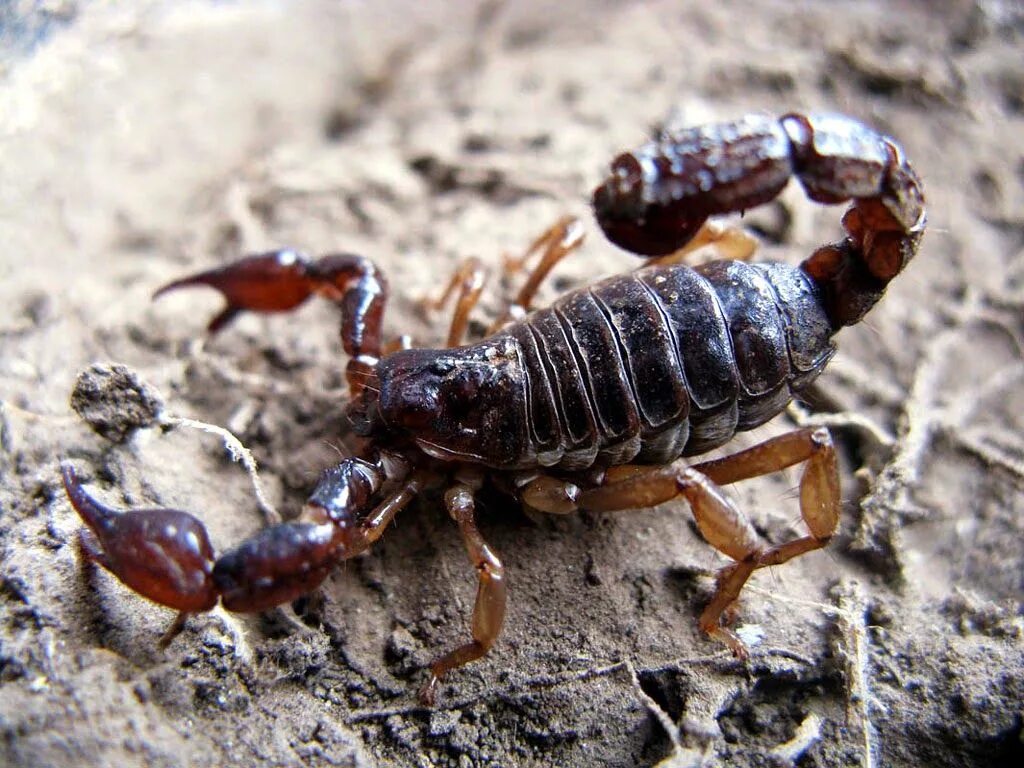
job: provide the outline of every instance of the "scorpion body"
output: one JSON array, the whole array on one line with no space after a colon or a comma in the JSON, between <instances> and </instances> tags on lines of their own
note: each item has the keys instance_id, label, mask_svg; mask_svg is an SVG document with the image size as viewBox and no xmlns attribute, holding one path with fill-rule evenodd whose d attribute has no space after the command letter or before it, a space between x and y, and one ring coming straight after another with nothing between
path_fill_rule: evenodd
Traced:
<instances>
[{"instance_id":1,"label":"scorpion body","mask_svg":"<svg viewBox=\"0 0 1024 768\"><path fill-rule=\"evenodd\" d=\"M419 394L452 380L475 390L472 418L456 417L436 425L429 438L417 438L417 446L435 458L481 463L501 470L551 467L567 471L628 463L665 464L678 457L702 454L729 441L737 431L753 429L778 414L795 394L821 372L832 353L831 332L814 284L801 270L786 265L718 261L694 269L681 265L650 267L578 290L482 342L446 352L411 350L385 357L378 370L381 420L386 424L416 424Z\"/></svg>"},{"instance_id":2,"label":"scorpion body","mask_svg":"<svg viewBox=\"0 0 1024 768\"><path fill-rule=\"evenodd\" d=\"M479 580L470 641L436 660L422 696L431 701L444 674L484 655L498 638L506 610L504 570L476 527L473 497L485 482L493 482L536 510L560 514L582 509L606 511L652 506L680 496L688 502L704 539L734 562L720 570L714 595L698 623L742 657L747 649L722 621L752 572L825 546L838 526L840 497L836 454L826 429L800 429L724 458L688 465L683 459L726 444L736 433L765 423L820 374L833 354L835 332L860 320L916 252L926 219L920 183L894 140L844 116L794 114L778 119L759 116L659 135L635 151L618 156L592 198L597 220L611 241L656 261L651 265L568 293L549 307L527 314L538 281L580 241L576 224L563 222L533 244L543 257L505 318L490 335L475 343L457 347L482 284L474 262L463 264L445 295L462 285L448 349L406 349L385 354L381 328L388 283L369 259L341 253L312 261L290 250L262 254L175 281L157 293L198 284L215 287L228 301L208 327L216 332L241 310L280 313L318 294L339 304L351 399L346 412L360 442L356 454L325 471L297 520L269 527L217 558L202 523L187 512L164 509L115 512L86 494L70 464L61 466L68 495L86 525L81 537L85 553L138 592L180 612L168 640L191 612L207 610L220 601L230 610L257 611L285 603L319 586L335 564L368 549L402 508L429 486L443 486L447 509L458 525ZM739 243L734 230L715 229L708 217L748 209L773 199L795 176L813 201L829 204L853 200L843 219L845 239L819 248L798 266L721 259L692 268L680 262L687 251L702 242ZM802 463L800 511L810 534L778 545L767 544L723 492L720 486Z\"/></svg>"}]
</instances>

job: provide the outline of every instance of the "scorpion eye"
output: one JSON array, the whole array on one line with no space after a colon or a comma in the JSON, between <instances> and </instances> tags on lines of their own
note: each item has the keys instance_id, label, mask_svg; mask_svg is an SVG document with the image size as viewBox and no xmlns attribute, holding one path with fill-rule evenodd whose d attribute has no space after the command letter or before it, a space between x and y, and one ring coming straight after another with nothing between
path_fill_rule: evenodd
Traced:
<instances>
[{"instance_id":1,"label":"scorpion eye","mask_svg":"<svg viewBox=\"0 0 1024 768\"><path fill-rule=\"evenodd\" d=\"M455 367L454 363L449 359L443 358L439 358L431 363L429 367L429 372L440 376L444 376L451 372Z\"/></svg>"}]
</instances>

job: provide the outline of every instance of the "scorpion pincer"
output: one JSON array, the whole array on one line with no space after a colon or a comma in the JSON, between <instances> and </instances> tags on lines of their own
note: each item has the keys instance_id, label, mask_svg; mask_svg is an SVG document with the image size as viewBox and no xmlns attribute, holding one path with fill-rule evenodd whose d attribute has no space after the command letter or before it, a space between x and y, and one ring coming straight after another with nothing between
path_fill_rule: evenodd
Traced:
<instances>
[{"instance_id":1,"label":"scorpion pincer","mask_svg":"<svg viewBox=\"0 0 1024 768\"><path fill-rule=\"evenodd\" d=\"M83 552L141 595L180 612L175 624L220 602L230 611L263 611L316 589L335 565L368 549L402 508L425 489L440 486L479 578L470 640L434 661L422 696L430 701L445 674L486 654L499 637L507 609L503 565L477 529L473 497L485 482L492 482L535 510L563 515L578 510L613 511L653 506L681 496L688 502L703 538L733 562L721 569L713 597L699 618L699 627L743 658L747 650L723 618L753 571L825 546L837 528L840 509L839 474L831 437L824 428L796 430L726 457L692 464L688 461L771 419L820 374L834 352L833 335L861 319L915 254L926 223L921 185L896 141L844 116L789 114L780 119L758 116L662 134L612 162L610 175L593 193L593 212L610 241L651 260L646 266L570 292L547 308L529 312L538 283L583 238L579 222L565 218L535 242L528 254L539 258L503 319L481 340L461 346L467 317L483 287L481 265L472 259L461 266L444 295L459 293L448 348L384 352L382 325L388 285L377 267L364 257L342 254L312 260L288 250L257 255L173 282L157 293L200 284L220 290L228 303L208 328L217 332L240 311L283 312L316 294L338 304L351 400L346 408L358 441L358 453L324 472L298 519L269 527L217 558L203 524L187 512L165 509L114 512L87 495L70 464L61 466L68 496L84 522ZM753 247L742 233L708 220L773 200L795 175L811 199L824 205L852 201L842 220L845 238L819 248L799 265L747 262ZM799 502L807 535L774 546L766 543L721 487L803 463ZM687 267L684 254L711 241L732 258Z\"/></svg>"}]
</instances>

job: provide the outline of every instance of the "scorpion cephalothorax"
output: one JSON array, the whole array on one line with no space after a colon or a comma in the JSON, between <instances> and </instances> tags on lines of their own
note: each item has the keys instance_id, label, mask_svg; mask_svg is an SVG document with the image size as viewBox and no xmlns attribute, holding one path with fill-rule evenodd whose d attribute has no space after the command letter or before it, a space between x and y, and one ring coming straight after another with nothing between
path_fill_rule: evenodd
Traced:
<instances>
[{"instance_id":1,"label":"scorpion cephalothorax","mask_svg":"<svg viewBox=\"0 0 1024 768\"><path fill-rule=\"evenodd\" d=\"M204 284L222 292L228 304L208 328L217 331L241 311L291 311L315 293L339 304L351 399L347 410L361 450L325 472L297 520L270 527L217 558L202 523L186 512L163 509L114 512L87 496L69 464L62 467L68 495L84 522L83 551L138 592L180 612L178 622L221 601L229 611L260 611L292 600L318 587L335 564L366 550L400 511L427 485L445 486L445 504L458 525L479 580L470 641L435 661L423 696L430 700L444 674L487 653L504 624L506 596L503 568L476 528L473 495L490 479L536 510L560 514L580 509L610 511L650 506L681 496L688 501L704 539L735 562L720 571L715 595L699 619L700 627L743 657L746 647L722 622L752 571L824 546L837 528L840 506L838 468L830 436L825 429L801 429L724 458L690 465L682 457L699 455L772 418L822 371L834 351L832 337L843 326L858 322L915 254L926 221L920 183L894 140L844 116L793 114L779 119L757 116L662 135L613 162L610 176L594 193L594 211L608 238L634 253L655 257L651 265L574 291L530 314L536 288L555 264L579 245L583 231L574 219L560 221L532 245L527 255L538 259L520 293L484 339L459 347L483 283L481 265L471 258L459 268L441 300L458 293L447 349L405 349L384 355L382 320L388 286L377 268L363 256L333 255L313 261L290 250L257 255L171 283L157 292ZM818 249L799 265L746 263L754 248L745 234L707 221L711 216L742 211L773 199L795 175L811 199L825 204L853 201L843 218L846 239ZM799 506L810 535L774 546L765 543L720 486L803 463ZM710 242L731 258L691 268L681 262L688 252Z\"/></svg>"}]
</instances>

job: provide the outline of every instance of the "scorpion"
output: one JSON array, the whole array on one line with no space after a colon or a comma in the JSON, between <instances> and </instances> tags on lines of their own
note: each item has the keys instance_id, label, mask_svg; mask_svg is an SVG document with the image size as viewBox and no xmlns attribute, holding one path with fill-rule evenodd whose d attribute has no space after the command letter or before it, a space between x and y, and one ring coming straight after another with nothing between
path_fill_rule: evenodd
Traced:
<instances>
[{"instance_id":1,"label":"scorpion","mask_svg":"<svg viewBox=\"0 0 1024 768\"><path fill-rule=\"evenodd\" d=\"M255 255L169 283L156 293L205 285L220 291L227 304L207 327L214 334L242 311L269 313L293 310L315 294L338 304L350 399L345 409L358 445L354 453L323 473L298 518L265 528L218 558L203 523L187 512L163 508L117 512L91 497L68 462L61 467L66 494L86 526L80 533L83 554L144 597L177 611L177 632L189 615L222 605L231 612L259 612L290 602L318 588L336 564L368 550L402 509L426 489L442 487L445 506L459 529L478 581L469 640L433 661L420 698L430 704L446 674L486 655L500 636L506 612L507 584L502 563L477 526L474 496L488 482L534 511L557 514L627 510L685 498L703 538L732 562L718 570L714 594L699 618L699 628L743 659L749 651L730 626L734 605L751 573L826 546L838 527L841 503L837 454L827 428L804 427L718 459L688 462L773 418L820 374L835 352L834 334L861 319L915 254L926 224L921 184L896 140L843 115L790 113L780 118L758 115L698 127L662 131L638 149L618 156L591 199L596 220L612 243L650 260L640 268L567 293L548 307L530 311L539 284L556 263L577 248L584 235L579 220L566 217L534 242L526 256L538 258L520 293L481 340L463 345L469 315L483 289L483 267L475 258L463 262L435 307L458 295L447 348L429 349L385 344L381 327L389 288L382 272L366 257L339 253L314 260L289 249ZM794 176L811 200L825 205L853 201L842 218L845 238L818 248L797 267L777 262L750 263L754 238L711 217L750 209L774 199ZM776 545L764 541L722 486L802 464L798 503L807 534ZM710 242L729 257L687 267L684 256ZM508 270L526 269L526 257Z\"/></svg>"}]
</instances>

